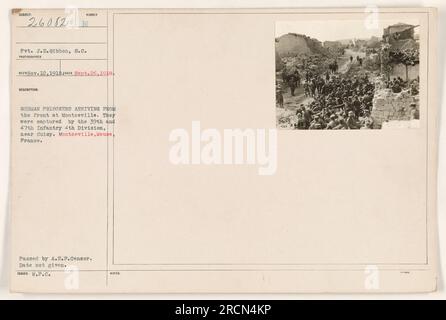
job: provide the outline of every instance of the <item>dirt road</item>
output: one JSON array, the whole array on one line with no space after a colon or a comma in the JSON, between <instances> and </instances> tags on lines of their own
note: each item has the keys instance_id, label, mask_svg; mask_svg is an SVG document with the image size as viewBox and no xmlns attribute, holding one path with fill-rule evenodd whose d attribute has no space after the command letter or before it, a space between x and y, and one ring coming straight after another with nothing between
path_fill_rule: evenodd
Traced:
<instances>
[{"instance_id":1,"label":"dirt road","mask_svg":"<svg viewBox=\"0 0 446 320\"><path fill-rule=\"evenodd\" d=\"M297 107L302 104L306 105L312 102L314 98L305 96L304 92L303 85L300 85L300 87L296 88L294 97L291 95L289 87L283 94L284 100L284 108L276 108L277 121L280 122L280 118L286 118L290 116L295 114ZM353 66L353 70L359 69L359 64L356 57L364 58L366 53L357 51L350 49L346 49L343 55L338 58L338 73L343 74L347 73Z\"/></svg>"},{"instance_id":2,"label":"dirt road","mask_svg":"<svg viewBox=\"0 0 446 320\"><path fill-rule=\"evenodd\" d=\"M363 58L365 57L365 53L363 52L355 51L351 49L346 49L343 56L340 57L338 63L339 63L339 67L338 72L342 74L346 73L349 69L352 64L358 63L357 61L357 57ZM352 57L353 58L352 62L350 62L350 57Z\"/></svg>"},{"instance_id":3,"label":"dirt road","mask_svg":"<svg viewBox=\"0 0 446 320\"><path fill-rule=\"evenodd\" d=\"M296 110L297 106L310 103L313 99L313 98L305 96L303 86L302 84L300 87L295 90L295 94L296 95L292 96L288 87L286 91L283 95L284 97L284 108L287 110L292 111ZM365 53L352 50L353 49L346 49L344 54L338 58L338 63L339 67L338 72L342 74L346 73L350 68L352 64L357 64L357 58L358 56L362 58L365 56ZM350 57L354 57L351 63L350 61Z\"/></svg>"}]
</instances>

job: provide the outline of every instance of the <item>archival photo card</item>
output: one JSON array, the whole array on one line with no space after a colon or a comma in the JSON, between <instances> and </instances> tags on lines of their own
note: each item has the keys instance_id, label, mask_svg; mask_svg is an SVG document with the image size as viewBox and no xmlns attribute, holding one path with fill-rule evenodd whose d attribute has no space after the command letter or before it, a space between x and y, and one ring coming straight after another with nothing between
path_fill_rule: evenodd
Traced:
<instances>
[{"instance_id":1,"label":"archival photo card","mask_svg":"<svg viewBox=\"0 0 446 320\"><path fill-rule=\"evenodd\" d=\"M10 196L12 223L11 290L15 292L78 293L150 293L427 292L436 290L438 275L436 201L437 193L438 105L436 95L436 9L426 8L372 8L302 9L18 9L11 11L11 185Z\"/></svg>"}]
</instances>

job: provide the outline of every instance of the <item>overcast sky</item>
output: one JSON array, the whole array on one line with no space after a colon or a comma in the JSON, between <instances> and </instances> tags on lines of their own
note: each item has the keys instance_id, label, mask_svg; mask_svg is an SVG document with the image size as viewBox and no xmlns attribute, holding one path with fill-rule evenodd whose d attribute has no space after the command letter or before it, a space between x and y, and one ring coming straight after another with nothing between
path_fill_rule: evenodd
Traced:
<instances>
[{"instance_id":1,"label":"overcast sky","mask_svg":"<svg viewBox=\"0 0 446 320\"><path fill-rule=\"evenodd\" d=\"M276 37L289 33L303 34L322 41L333 40L340 40L356 38L369 38L372 36L382 37L383 32L383 28L400 22L415 25L419 24L419 20L410 19L388 20L379 19L378 28L366 28L364 20L327 20L323 21L319 20L293 21L278 21L276 24ZM415 28L415 33L418 33L419 28Z\"/></svg>"}]
</instances>

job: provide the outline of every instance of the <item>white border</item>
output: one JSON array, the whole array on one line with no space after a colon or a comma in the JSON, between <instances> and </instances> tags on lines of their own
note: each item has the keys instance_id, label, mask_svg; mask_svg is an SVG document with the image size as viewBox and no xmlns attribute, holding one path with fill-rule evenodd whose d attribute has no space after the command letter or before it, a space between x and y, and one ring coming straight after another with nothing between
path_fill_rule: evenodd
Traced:
<instances>
[{"instance_id":1,"label":"white border","mask_svg":"<svg viewBox=\"0 0 446 320\"><path fill-rule=\"evenodd\" d=\"M66 7L93 8L229 8L250 8L321 7L340 7L338 0L321 0L316 3L312 1L272 0L155 0L73 0L69 1L63 0L1 0L0 5L0 36L1 42L0 63L0 209L0 299L78 299L82 298L93 299L103 298L144 299L184 299L188 298L201 299L332 299L446 299L445 281L441 278L438 283L438 291L430 294L383 294L377 295L327 294L269 294L255 295L239 294L235 295L221 294L206 295L202 294L184 294L118 295L84 295L80 296L62 295L9 294L9 255L10 251L8 203L10 114L9 110L10 54L10 21L9 17L11 8L62 8ZM342 2L342 7L365 7L371 5L387 7L412 7L421 6L438 8L438 33L439 101L443 106L446 92L446 85L444 78L446 71L445 59L446 17L446 4L445 0L417 1L361 1L347 0ZM440 146L445 145L445 138L444 128L446 117L445 113L440 111L440 137L439 146L438 215L440 259L443 263L440 269L440 278L446 274L446 195L445 189L446 177L446 151Z\"/></svg>"}]
</instances>

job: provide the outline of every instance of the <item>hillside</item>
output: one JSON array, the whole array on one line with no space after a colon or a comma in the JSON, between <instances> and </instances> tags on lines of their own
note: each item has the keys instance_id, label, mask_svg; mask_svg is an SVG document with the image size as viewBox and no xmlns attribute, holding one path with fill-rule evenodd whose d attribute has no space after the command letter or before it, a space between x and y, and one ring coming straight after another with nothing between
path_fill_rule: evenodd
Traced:
<instances>
[{"instance_id":1,"label":"hillside","mask_svg":"<svg viewBox=\"0 0 446 320\"><path fill-rule=\"evenodd\" d=\"M326 52L326 49L323 47L321 42L315 39L302 35L293 33L289 33L276 38L276 52L281 58L286 57L292 57L297 56L303 54L322 54Z\"/></svg>"}]
</instances>

